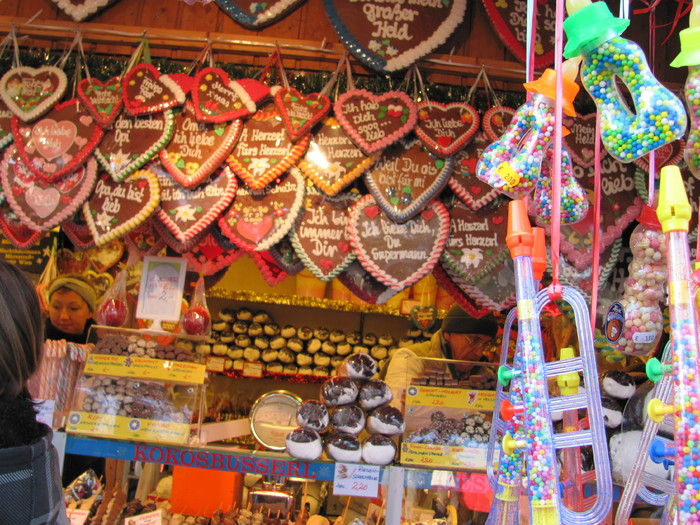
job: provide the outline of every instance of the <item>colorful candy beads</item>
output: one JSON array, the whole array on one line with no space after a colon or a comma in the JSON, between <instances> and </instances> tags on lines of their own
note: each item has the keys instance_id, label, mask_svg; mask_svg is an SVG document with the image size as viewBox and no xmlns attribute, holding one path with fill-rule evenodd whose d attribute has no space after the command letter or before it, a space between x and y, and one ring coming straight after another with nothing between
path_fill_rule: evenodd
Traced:
<instances>
[{"instance_id":1,"label":"colorful candy beads","mask_svg":"<svg viewBox=\"0 0 700 525\"><path fill-rule=\"evenodd\" d=\"M564 224L572 224L585 218L589 209L589 201L588 196L575 177L570 156L566 149L562 149L561 166L561 204L560 211L561 215L560 222ZM547 159L542 166L542 176L538 179L533 198L533 208L535 216L539 218L542 223L551 224L552 206L552 171L554 151L551 147L547 153Z\"/></svg>"},{"instance_id":2,"label":"colorful candy beads","mask_svg":"<svg viewBox=\"0 0 700 525\"><path fill-rule=\"evenodd\" d=\"M637 44L621 37L616 36L583 55L581 74L582 83L594 100L599 111L601 120L601 136L604 147L614 157L622 162L631 162L664 145L683 137L687 123L687 117L682 102L656 79L649 68L644 53ZM629 109L615 83L618 78L625 84L633 99L636 114Z\"/></svg>"},{"instance_id":3,"label":"colorful candy beads","mask_svg":"<svg viewBox=\"0 0 700 525\"><path fill-rule=\"evenodd\" d=\"M686 103L690 117L690 127L684 151L684 159L688 167L693 175L700 178L700 66L689 66L687 79L684 88Z\"/></svg>"}]
</instances>

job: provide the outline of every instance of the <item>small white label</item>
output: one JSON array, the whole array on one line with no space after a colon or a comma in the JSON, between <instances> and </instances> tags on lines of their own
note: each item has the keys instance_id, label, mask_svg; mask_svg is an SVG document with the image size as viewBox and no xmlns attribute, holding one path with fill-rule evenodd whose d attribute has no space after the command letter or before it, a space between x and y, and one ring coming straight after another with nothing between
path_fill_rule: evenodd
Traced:
<instances>
[{"instance_id":1,"label":"small white label","mask_svg":"<svg viewBox=\"0 0 700 525\"><path fill-rule=\"evenodd\" d=\"M334 476L333 491L334 495L363 497L374 498L378 496L378 490L380 471L380 467L375 465L340 463L336 463Z\"/></svg>"},{"instance_id":2,"label":"small white label","mask_svg":"<svg viewBox=\"0 0 700 525\"><path fill-rule=\"evenodd\" d=\"M89 515L89 511L85 510L73 509L74 510L69 509L67 512L70 524L71 525L83 525L86 521Z\"/></svg>"},{"instance_id":3,"label":"small white label","mask_svg":"<svg viewBox=\"0 0 700 525\"><path fill-rule=\"evenodd\" d=\"M37 411L37 415L36 417L37 421L42 423L50 427L54 426L53 425L53 417L55 405L55 400L47 400L35 399L35 407Z\"/></svg>"},{"instance_id":4,"label":"small white label","mask_svg":"<svg viewBox=\"0 0 700 525\"><path fill-rule=\"evenodd\" d=\"M161 510L155 510L155 511L126 518L124 521L124 525L162 525L162 515Z\"/></svg>"},{"instance_id":5,"label":"small white label","mask_svg":"<svg viewBox=\"0 0 700 525\"><path fill-rule=\"evenodd\" d=\"M446 489L450 489L455 488L455 482L454 475L451 471L441 470L436 470L432 472L431 483L431 487L437 487Z\"/></svg>"},{"instance_id":6,"label":"small white label","mask_svg":"<svg viewBox=\"0 0 700 525\"><path fill-rule=\"evenodd\" d=\"M634 343L639 344L648 344L653 343L657 336L657 331L651 331L649 332L636 332L632 338Z\"/></svg>"}]
</instances>

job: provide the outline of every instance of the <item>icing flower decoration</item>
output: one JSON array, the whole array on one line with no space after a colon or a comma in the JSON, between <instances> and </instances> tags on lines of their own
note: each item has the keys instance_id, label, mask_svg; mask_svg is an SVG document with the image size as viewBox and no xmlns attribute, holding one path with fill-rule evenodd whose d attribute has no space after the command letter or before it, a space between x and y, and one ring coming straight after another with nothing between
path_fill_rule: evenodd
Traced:
<instances>
[{"instance_id":1,"label":"icing flower decoration","mask_svg":"<svg viewBox=\"0 0 700 525\"><path fill-rule=\"evenodd\" d=\"M394 47L392 46L387 46L386 53L386 55L390 56L394 56L398 54L398 50Z\"/></svg>"},{"instance_id":2,"label":"icing flower decoration","mask_svg":"<svg viewBox=\"0 0 700 525\"><path fill-rule=\"evenodd\" d=\"M339 162L333 162L327 167L326 172L337 177L341 177L346 173L346 168Z\"/></svg>"},{"instance_id":3,"label":"icing flower decoration","mask_svg":"<svg viewBox=\"0 0 700 525\"><path fill-rule=\"evenodd\" d=\"M175 220L181 222L188 222L192 221L196 219L195 214L198 210L191 205L190 203L179 206L171 211L175 216Z\"/></svg>"},{"instance_id":4,"label":"icing flower decoration","mask_svg":"<svg viewBox=\"0 0 700 525\"><path fill-rule=\"evenodd\" d=\"M111 222L113 218L112 216L103 211L96 216L95 222L98 227L103 230L109 229Z\"/></svg>"},{"instance_id":5,"label":"icing flower decoration","mask_svg":"<svg viewBox=\"0 0 700 525\"><path fill-rule=\"evenodd\" d=\"M259 176L263 175L266 171L270 169L270 163L269 158L254 158L250 160L250 165L249 169L255 176Z\"/></svg>"},{"instance_id":6,"label":"icing flower decoration","mask_svg":"<svg viewBox=\"0 0 700 525\"><path fill-rule=\"evenodd\" d=\"M483 252L481 248L462 248L462 255L460 261L464 266L468 268L472 266L476 269L483 260Z\"/></svg>"},{"instance_id":7,"label":"icing flower decoration","mask_svg":"<svg viewBox=\"0 0 700 525\"><path fill-rule=\"evenodd\" d=\"M395 104L390 104L387 108L387 114L392 117L395 118L400 117L402 114L402 110L403 110L402 106Z\"/></svg>"},{"instance_id":8,"label":"icing flower decoration","mask_svg":"<svg viewBox=\"0 0 700 525\"><path fill-rule=\"evenodd\" d=\"M380 52L382 48L382 44L378 41L374 40L371 40L368 45L368 47L371 51L376 52Z\"/></svg>"},{"instance_id":9,"label":"icing flower decoration","mask_svg":"<svg viewBox=\"0 0 700 525\"><path fill-rule=\"evenodd\" d=\"M109 156L110 164L113 170L117 171L120 170L129 164L130 160L128 155L126 154L120 149L118 152L112 153Z\"/></svg>"}]
</instances>

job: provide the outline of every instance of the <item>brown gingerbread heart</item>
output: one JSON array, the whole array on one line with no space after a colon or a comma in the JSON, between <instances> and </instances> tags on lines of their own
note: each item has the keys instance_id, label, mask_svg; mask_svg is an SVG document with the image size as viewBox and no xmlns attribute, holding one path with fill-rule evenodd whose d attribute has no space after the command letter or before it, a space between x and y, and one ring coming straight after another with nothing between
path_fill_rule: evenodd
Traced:
<instances>
[{"instance_id":1,"label":"brown gingerbread heart","mask_svg":"<svg viewBox=\"0 0 700 525\"><path fill-rule=\"evenodd\" d=\"M478 131L470 143L455 155L453 170L448 182L450 189L468 206L473 210L477 210L491 202L499 196L500 192L476 177L476 167L478 159L490 142L483 131Z\"/></svg>"},{"instance_id":2,"label":"brown gingerbread heart","mask_svg":"<svg viewBox=\"0 0 700 525\"><path fill-rule=\"evenodd\" d=\"M0 79L0 96L12 113L25 122L29 122L48 112L62 97L67 87L67 80L65 72L60 68L53 66L43 66L36 68L24 66L10 68Z\"/></svg>"},{"instance_id":3,"label":"brown gingerbread heart","mask_svg":"<svg viewBox=\"0 0 700 525\"><path fill-rule=\"evenodd\" d=\"M161 75L157 68L150 64L142 63L134 66L125 74L122 80L122 90L125 110L133 116L157 113L167 109L172 109L185 103L186 94L178 83L167 75Z\"/></svg>"},{"instance_id":4,"label":"brown gingerbread heart","mask_svg":"<svg viewBox=\"0 0 700 525\"><path fill-rule=\"evenodd\" d=\"M118 77L113 77L104 82L92 77L80 81L77 87L77 95L85 104L89 112L92 114L99 126L105 129L109 128L121 111L123 103L121 79Z\"/></svg>"},{"instance_id":5,"label":"brown gingerbread heart","mask_svg":"<svg viewBox=\"0 0 700 525\"><path fill-rule=\"evenodd\" d=\"M123 239L114 239L103 245L94 247L87 250L86 255L90 265L96 272L101 273L105 272L117 264L121 260L125 250Z\"/></svg>"},{"instance_id":6,"label":"brown gingerbread heart","mask_svg":"<svg viewBox=\"0 0 700 525\"><path fill-rule=\"evenodd\" d=\"M465 102L456 102L445 104L433 101L424 101L418 104L418 118L416 128L416 134L426 147L437 156L445 157L454 155L470 142L479 128L480 120L476 109Z\"/></svg>"},{"instance_id":7,"label":"brown gingerbread heart","mask_svg":"<svg viewBox=\"0 0 700 525\"><path fill-rule=\"evenodd\" d=\"M330 110L331 106L330 100L326 95L319 93L313 93L308 95L304 95L294 88L288 87L277 90L274 96L274 102L284 122L287 131L293 141L309 133L313 127L325 117Z\"/></svg>"}]
</instances>

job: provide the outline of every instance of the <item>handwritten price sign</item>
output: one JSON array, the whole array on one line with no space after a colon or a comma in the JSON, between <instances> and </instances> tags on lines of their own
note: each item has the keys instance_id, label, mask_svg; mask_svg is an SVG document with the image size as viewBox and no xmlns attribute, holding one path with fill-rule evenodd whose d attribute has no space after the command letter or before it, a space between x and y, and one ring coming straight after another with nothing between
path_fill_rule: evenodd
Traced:
<instances>
[{"instance_id":1,"label":"handwritten price sign","mask_svg":"<svg viewBox=\"0 0 700 525\"><path fill-rule=\"evenodd\" d=\"M378 491L380 471L380 467L371 465L358 464L336 463L335 468L333 491L334 495L343 496L354 496L374 498L378 496Z\"/></svg>"}]
</instances>

